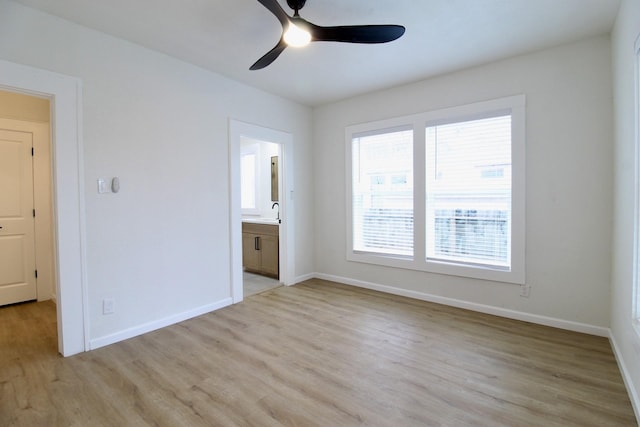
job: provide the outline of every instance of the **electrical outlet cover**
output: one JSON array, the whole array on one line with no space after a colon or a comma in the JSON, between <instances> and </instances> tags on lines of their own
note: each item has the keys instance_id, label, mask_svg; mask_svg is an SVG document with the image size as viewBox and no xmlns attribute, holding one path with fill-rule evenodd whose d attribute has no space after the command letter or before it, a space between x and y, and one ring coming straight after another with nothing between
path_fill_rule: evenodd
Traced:
<instances>
[{"instance_id":1,"label":"electrical outlet cover","mask_svg":"<svg viewBox=\"0 0 640 427\"><path fill-rule=\"evenodd\" d=\"M104 299L103 302L103 314L111 314L115 312L115 310L114 303L115 305L114 299Z\"/></svg>"}]
</instances>

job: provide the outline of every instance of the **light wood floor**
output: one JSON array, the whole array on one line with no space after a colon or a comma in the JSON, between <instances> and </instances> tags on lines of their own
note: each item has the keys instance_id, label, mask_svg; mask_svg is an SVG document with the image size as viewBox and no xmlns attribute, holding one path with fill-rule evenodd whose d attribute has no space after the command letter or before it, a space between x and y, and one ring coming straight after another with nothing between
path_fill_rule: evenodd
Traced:
<instances>
[{"instance_id":1,"label":"light wood floor","mask_svg":"<svg viewBox=\"0 0 640 427\"><path fill-rule=\"evenodd\" d=\"M140 337L65 359L56 353L54 304L37 303L0 308L0 426L395 426L633 426L637 423L607 339L529 324L317 280L290 287L282 287L256 295L238 304Z\"/></svg>"}]
</instances>

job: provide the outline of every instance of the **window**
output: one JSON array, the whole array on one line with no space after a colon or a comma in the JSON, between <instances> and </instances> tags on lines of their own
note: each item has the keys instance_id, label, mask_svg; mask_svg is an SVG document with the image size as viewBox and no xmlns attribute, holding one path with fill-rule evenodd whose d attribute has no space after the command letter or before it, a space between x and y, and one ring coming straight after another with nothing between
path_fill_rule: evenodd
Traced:
<instances>
[{"instance_id":1,"label":"window","mask_svg":"<svg viewBox=\"0 0 640 427\"><path fill-rule=\"evenodd\" d=\"M506 98L373 123L351 126L346 130L348 195L348 225L347 260L395 267L523 284L524 277L524 95Z\"/></svg>"},{"instance_id":2,"label":"window","mask_svg":"<svg viewBox=\"0 0 640 427\"><path fill-rule=\"evenodd\" d=\"M635 224L634 247L634 270L633 293L633 305L632 309L633 325L637 333L640 335L640 35L635 44L636 69L635 96L635 117L636 123L635 148L636 152L635 167L635 187L634 195L635 205L634 220Z\"/></svg>"},{"instance_id":3,"label":"window","mask_svg":"<svg viewBox=\"0 0 640 427\"><path fill-rule=\"evenodd\" d=\"M257 185L257 161L256 163L257 153L255 147L242 150L241 157L241 209L243 213L254 213L258 212L257 201L257 195L256 191Z\"/></svg>"},{"instance_id":4,"label":"window","mask_svg":"<svg viewBox=\"0 0 640 427\"><path fill-rule=\"evenodd\" d=\"M483 264L498 268L508 268L510 264L511 228L511 114L481 119L426 126L426 227L427 259Z\"/></svg>"},{"instance_id":5,"label":"window","mask_svg":"<svg viewBox=\"0 0 640 427\"><path fill-rule=\"evenodd\" d=\"M413 254L413 190L412 129L401 130L386 130L372 134L354 135L353 140L352 168L353 172L353 251L410 256Z\"/></svg>"}]
</instances>

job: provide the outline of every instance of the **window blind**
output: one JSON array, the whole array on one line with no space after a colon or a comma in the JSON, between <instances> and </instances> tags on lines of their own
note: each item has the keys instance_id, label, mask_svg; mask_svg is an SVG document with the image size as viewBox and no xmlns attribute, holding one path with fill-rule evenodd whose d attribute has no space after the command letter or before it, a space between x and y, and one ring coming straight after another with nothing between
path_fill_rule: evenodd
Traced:
<instances>
[{"instance_id":1,"label":"window blind","mask_svg":"<svg viewBox=\"0 0 640 427\"><path fill-rule=\"evenodd\" d=\"M380 253L407 256L413 256L413 131L408 129L382 131L372 134L355 135L352 139L352 196L353 246L354 251Z\"/></svg>"},{"instance_id":2,"label":"window blind","mask_svg":"<svg viewBox=\"0 0 640 427\"><path fill-rule=\"evenodd\" d=\"M511 114L496 117L430 126L426 126L426 259L482 264L500 268L508 268L510 264L511 240Z\"/></svg>"}]
</instances>

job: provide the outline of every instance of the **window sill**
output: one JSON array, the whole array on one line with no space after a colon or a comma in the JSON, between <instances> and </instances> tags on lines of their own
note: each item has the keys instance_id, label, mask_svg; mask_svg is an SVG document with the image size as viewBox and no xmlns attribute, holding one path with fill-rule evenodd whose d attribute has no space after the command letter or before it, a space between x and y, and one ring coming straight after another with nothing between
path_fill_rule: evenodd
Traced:
<instances>
[{"instance_id":1,"label":"window sill","mask_svg":"<svg viewBox=\"0 0 640 427\"><path fill-rule=\"evenodd\" d=\"M347 252L347 261L411 270L453 276L521 285L525 283L525 276L524 267L519 270L495 268L489 266L477 265L467 265L448 262L417 260L411 257L406 257L359 252Z\"/></svg>"}]
</instances>

